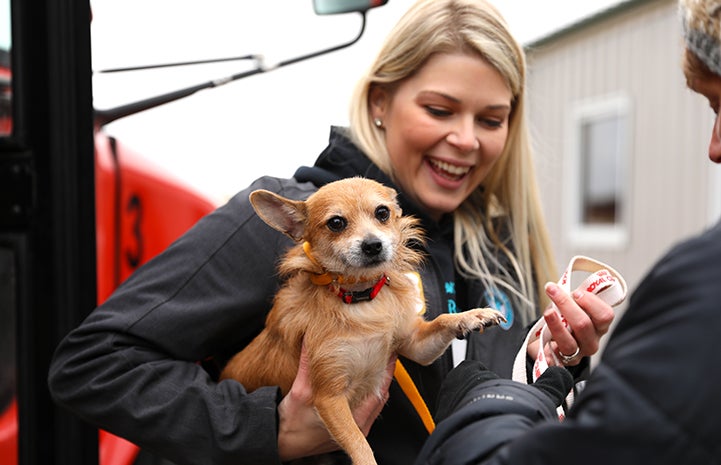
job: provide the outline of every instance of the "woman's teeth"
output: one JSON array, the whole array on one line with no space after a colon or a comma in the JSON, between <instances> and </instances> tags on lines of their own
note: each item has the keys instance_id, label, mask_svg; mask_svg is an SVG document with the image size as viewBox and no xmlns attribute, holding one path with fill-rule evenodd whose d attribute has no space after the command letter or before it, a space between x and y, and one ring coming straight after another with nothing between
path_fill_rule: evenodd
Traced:
<instances>
[{"instance_id":1,"label":"woman's teeth","mask_svg":"<svg viewBox=\"0 0 721 465\"><path fill-rule=\"evenodd\" d=\"M459 166L438 160L432 159L428 159L431 165L437 173L446 177L455 179L459 179L470 171L471 167L465 166Z\"/></svg>"}]
</instances>

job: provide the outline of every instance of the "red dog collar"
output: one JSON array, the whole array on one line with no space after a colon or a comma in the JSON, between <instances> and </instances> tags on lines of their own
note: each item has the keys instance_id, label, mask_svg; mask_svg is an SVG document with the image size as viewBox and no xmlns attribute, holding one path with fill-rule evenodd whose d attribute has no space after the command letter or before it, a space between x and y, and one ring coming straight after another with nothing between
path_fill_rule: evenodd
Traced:
<instances>
[{"instance_id":1,"label":"red dog collar","mask_svg":"<svg viewBox=\"0 0 721 465\"><path fill-rule=\"evenodd\" d=\"M338 295L344 303L349 304L367 301L369 301L376 297L385 284L389 283L389 279L384 273L375 285L362 291L350 291L343 288L339 288Z\"/></svg>"}]
</instances>

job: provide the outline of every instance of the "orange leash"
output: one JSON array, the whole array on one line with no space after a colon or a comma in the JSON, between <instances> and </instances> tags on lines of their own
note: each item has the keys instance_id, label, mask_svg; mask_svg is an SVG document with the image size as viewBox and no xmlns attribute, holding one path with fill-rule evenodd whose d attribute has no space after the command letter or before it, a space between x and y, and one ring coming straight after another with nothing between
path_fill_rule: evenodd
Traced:
<instances>
[{"instance_id":1,"label":"orange leash","mask_svg":"<svg viewBox=\"0 0 721 465\"><path fill-rule=\"evenodd\" d=\"M420 417L429 434L431 434L435 428L435 423L429 410L407 371L398 358L395 365L394 376L404 393L410 401Z\"/></svg>"}]
</instances>

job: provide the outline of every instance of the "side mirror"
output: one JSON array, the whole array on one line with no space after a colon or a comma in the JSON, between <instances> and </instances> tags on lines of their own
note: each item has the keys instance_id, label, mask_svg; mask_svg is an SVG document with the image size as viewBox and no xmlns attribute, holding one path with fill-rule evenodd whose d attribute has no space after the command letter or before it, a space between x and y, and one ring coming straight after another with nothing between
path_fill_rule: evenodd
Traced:
<instances>
[{"instance_id":1,"label":"side mirror","mask_svg":"<svg viewBox=\"0 0 721 465\"><path fill-rule=\"evenodd\" d=\"M386 4L388 0L313 0L314 10L317 15L324 15L339 14L353 12L364 12L372 8L378 7Z\"/></svg>"},{"instance_id":2,"label":"side mirror","mask_svg":"<svg viewBox=\"0 0 721 465\"><path fill-rule=\"evenodd\" d=\"M165 67L194 65L225 61L242 60L254 60L256 66L250 70L238 73L222 78L206 82L106 110L95 110L95 123L100 127L120 118L189 96L201 90L215 87L257 74L266 72L349 47L358 41L365 31L366 19L366 12L370 9L385 5L389 0L313 0L314 10L317 15L325 15L349 13L359 13L361 17L361 23L357 36L350 41L271 64L263 63L263 55L255 54L219 59L164 64L136 67L101 70L95 72L104 73L143 70ZM2 129L2 119L0 119L0 132Z\"/></svg>"}]
</instances>

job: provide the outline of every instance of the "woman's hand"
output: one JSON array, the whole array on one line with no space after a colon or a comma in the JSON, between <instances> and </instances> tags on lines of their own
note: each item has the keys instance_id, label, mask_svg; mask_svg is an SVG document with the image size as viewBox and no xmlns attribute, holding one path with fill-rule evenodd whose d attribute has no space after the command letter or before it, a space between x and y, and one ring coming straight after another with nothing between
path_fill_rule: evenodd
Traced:
<instances>
[{"instance_id":1,"label":"woman's hand","mask_svg":"<svg viewBox=\"0 0 721 465\"><path fill-rule=\"evenodd\" d=\"M280 459L284 462L293 459L330 452L339 449L338 445L332 439L311 403L312 393L309 376L307 357L303 346L299 366L298 373L288 394L283 398L278 407L279 424L278 429L278 447ZM364 435L368 434L372 425L384 406L388 398L388 391L393 375L396 358L395 354L389 362L380 398L374 395L370 395L353 412L356 421Z\"/></svg>"},{"instance_id":2,"label":"woman's hand","mask_svg":"<svg viewBox=\"0 0 721 465\"><path fill-rule=\"evenodd\" d=\"M552 353L567 366L576 366L583 357L593 355L598 351L600 344L600 338L607 333L614 318L613 308L594 294L578 288L570 295L565 292L555 283L548 283L545 288L548 296L555 304L559 311L560 315L551 306L544 311L543 316L551 334L551 340L544 348L549 365L553 363ZM538 344L541 342L537 339L528 344L528 353L530 357L535 358L538 352Z\"/></svg>"}]
</instances>

